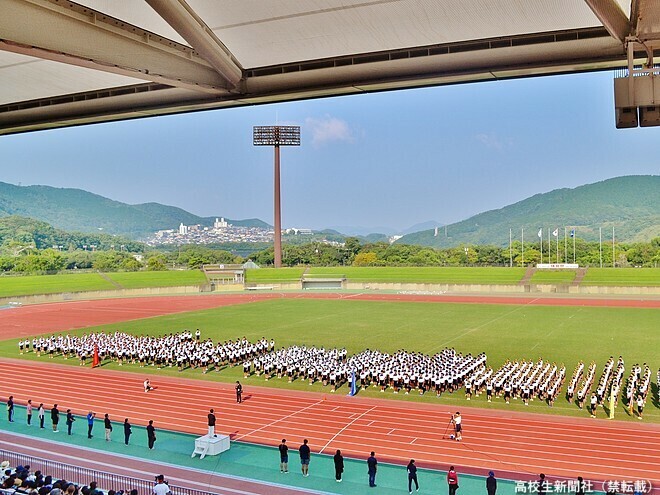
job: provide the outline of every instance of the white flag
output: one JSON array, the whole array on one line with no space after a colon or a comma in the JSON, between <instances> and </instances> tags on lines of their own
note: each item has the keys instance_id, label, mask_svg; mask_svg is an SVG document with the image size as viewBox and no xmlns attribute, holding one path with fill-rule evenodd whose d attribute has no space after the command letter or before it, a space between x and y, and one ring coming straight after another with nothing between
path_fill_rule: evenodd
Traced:
<instances>
[{"instance_id":1,"label":"white flag","mask_svg":"<svg viewBox=\"0 0 660 495\"><path fill-rule=\"evenodd\" d=\"M554 237L558 237L558 228L556 228L552 233Z\"/></svg>"},{"instance_id":2,"label":"white flag","mask_svg":"<svg viewBox=\"0 0 660 495\"><path fill-rule=\"evenodd\" d=\"M543 228L540 228L538 232L538 237L541 238L542 238L543 234Z\"/></svg>"}]
</instances>

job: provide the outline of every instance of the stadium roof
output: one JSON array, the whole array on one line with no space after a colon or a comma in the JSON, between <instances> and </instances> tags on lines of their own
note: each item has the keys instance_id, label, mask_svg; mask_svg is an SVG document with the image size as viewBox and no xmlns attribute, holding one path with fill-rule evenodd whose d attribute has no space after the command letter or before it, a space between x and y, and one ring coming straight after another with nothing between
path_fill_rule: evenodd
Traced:
<instances>
[{"instance_id":1,"label":"stadium roof","mask_svg":"<svg viewBox=\"0 0 660 495\"><path fill-rule=\"evenodd\" d=\"M336 95L518 77L605 69L626 65L625 40L629 35L653 47L660 37L660 1L654 0L593 0L114 0L0 0L0 134L165 114Z\"/></svg>"}]
</instances>

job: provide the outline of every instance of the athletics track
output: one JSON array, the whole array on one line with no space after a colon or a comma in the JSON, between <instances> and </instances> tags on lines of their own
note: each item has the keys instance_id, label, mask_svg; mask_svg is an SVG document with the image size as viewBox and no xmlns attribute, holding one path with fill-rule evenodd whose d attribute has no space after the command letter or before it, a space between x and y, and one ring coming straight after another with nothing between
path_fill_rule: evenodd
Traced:
<instances>
[{"instance_id":1,"label":"athletics track","mask_svg":"<svg viewBox=\"0 0 660 495\"><path fill-rule=\"evenodd\" d=\"M451 464L461 467L461 471L482 474L493 468L504 478L530 480L542 472L554 477L574 478L577 473L590 480L647 479L660 486L660 425L561 417L462 408L466 431L462 444L443 439L450 412L448 406L398 402L266 389L251 387L246 401L238 407L234 402L231 385L165 377L157 377L158 389L152 394L142 394L140 374L48 364L48 372L44 373L44 362L35 363L3 358L0 362L0 396L14 395L18 404L30 397L48 405L56 402L78 411L93 409L109 413L113 417L131 417L134 424L144 424L151 418L162 429L202 434L204 413L210 407L215 407L222 424L221 432L232 435L232 439L266 445L277 445L281 438L309 438L315 452L331 453L339 447L348 457L362 458L373 448L382 461L403 463L414 456L419 466L444 470ZM537 298L375 295L369 294L262 294L103 300L20 307L0 314L0 338L5 339L177 312L252 302L275 297L308 297L503 304L562 304L659 308L660 301L650 300ZM125 400L139 393L140 400Z\"/></svg>"}]
</instances>

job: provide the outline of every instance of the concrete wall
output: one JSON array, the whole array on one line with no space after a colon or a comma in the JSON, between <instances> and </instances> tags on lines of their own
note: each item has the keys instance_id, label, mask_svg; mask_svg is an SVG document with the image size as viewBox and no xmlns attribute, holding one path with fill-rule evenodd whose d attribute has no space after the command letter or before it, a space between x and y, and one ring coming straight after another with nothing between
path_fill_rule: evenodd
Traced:
<instances>
[{"instance_id":1,"label":"concrete wall","mask_svg":"<svg viewBox=\"0 0 660 495\"><path fill-rule=\"evenodd\" d=\"M502 294L555 294L578 295L660 296L660 286L652 287L573 286L566 284L493 285L477 284L434 284L412 283L353 283L344 281L343 289L365 291L376 290L404 292L445 293ZM108 298L126 298L171 295L187 295L205 293L237 292L246 291L243 284L218 284L212 287L208 284L198 286L163 287L63 293L10 297L0 298L0 307L9 303L32 304ZM258 285L254 292L290 290L302 290L301 282Z\"/></svg>"}]
</instances>

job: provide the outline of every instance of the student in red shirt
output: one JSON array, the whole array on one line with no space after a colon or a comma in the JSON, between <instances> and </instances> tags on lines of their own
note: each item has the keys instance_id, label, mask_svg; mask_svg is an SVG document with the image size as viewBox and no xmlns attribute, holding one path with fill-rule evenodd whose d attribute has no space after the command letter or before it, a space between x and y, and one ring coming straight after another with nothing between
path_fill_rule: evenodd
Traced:
<instances>
[{"instance_id":1,"label":"student in red shirt","mask_svg":"<svg viewBox=\"0 0 660 495\"><path fill-rule=\"evenodd\" d=\"M456 491L459 487L458 482L458 476L455 470L454 466L450 466L450 468L447 474L447 481L449 489L449 495L455 495Z\"/></svg>"}]
</instances>

